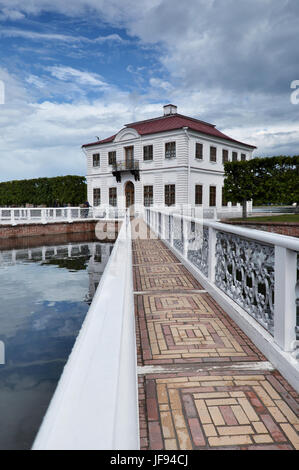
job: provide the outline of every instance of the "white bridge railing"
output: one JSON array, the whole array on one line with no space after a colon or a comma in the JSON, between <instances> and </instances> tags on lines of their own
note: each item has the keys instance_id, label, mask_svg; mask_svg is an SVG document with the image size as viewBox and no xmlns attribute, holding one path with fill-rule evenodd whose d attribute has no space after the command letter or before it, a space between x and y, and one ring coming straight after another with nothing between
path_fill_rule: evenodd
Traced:
<instances>
[{"instance_id":1,"label":"white bridge railing","mask_svg":"<svg viewBox=\"0 0 299 470\"><path fill-rule=\"evenodd\" d=\"M131 227L129 217L126 217L93 300L71 354L65 367L47 412L34 443L33 450L72 450L139 449L138 397L136 347L133 292L132 269Z\"/></svg>"},{"instance_id":2,"label":"white bridge railing","mask_svg":"<svg viewBox=\"0 0 299 470\"><path fill-rule=\"evenodd\" d=\"M279 369L284 373L295 388L299 389L299 364L297 360L299 342L296 336L299 332L298 327L299 293L299 281L298 277L299 265L298 257L299 249L299 239L287 236L234 226L204 219L198 219L157 209L150 208L145 210L145 221L159 235L218 302L271 361Z\"/></svg>"},{"instance_id":3,"label":"white bridge railing","mask_svg":"<svg viewBox=\"0 0 299 470\"><path fill-rule=\"evenodd\" d=\"M109 206L107 207L73 207L51 208L0 208L0 224L5 224L14 225L28 223L38 223L71 222L89 219L101 219L105 220L110 219L124 218L126 210Z\"/></svg>"}]
</instances>

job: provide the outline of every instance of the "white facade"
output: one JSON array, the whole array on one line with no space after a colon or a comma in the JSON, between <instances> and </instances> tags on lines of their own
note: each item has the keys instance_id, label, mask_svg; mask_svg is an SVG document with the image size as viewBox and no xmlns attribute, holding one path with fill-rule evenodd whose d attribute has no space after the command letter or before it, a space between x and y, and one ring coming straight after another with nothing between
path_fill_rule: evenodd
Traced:
<instances>
[{"instance_id":1,"label":"white facade","mask_svg":"<svg viewBox=\"0 0 299 470\"><path fill-rule=\"evenodd\" d=\"M117 207L122 208L126 207L126 185L129 180L134 184L134 199L135 205L144 206L144 186L152 186L153 199L152 204L156 206L165 206L165 185L175 185L175 206L184 205L201 206L205 209L215 206L217 210L223 209L222 202L222 190L224 178L223 157L223 150L228 150L228 160L232 161L232 153L237 151L237 158L241 161L241 154L247 160L252 158L254 147L231 140L214 136L193 130L186 126L182 128L143 135L139 134L134 128L126 127L116 134L113 140L90 144L83 146L86 155L87 165L88 201L92 206L97 205L105 206L109 205L109 188L116 188L117 194ZM108 161L108 152L116 152L116 162L125 162L125 147L133 146L134 161L139 163L140 180L136 182L133 174L129 171L121 171L121 181L117 183L116 178L112 173L113 168ZM175 158L166 158L166 143L175 142ZM173 117L175 107L167 104L164 108L164 119ZM152 160L144 160L144 146L152 146ZM196 185L202 185L202 201L195 199ZM216 206L210 199L210 186L216 187ZM196 143L202 144L202 159L196 158ZM216 147L216 162L210 160L210 147ZM100 189L100 199L96 201L95 197L96 189ZM96 153L100 155L94 167L94 157ZM230 201L225 209L230 211L231 205ZM233 210L240 209L239 203Z\"/></svg>"}]
</instances>

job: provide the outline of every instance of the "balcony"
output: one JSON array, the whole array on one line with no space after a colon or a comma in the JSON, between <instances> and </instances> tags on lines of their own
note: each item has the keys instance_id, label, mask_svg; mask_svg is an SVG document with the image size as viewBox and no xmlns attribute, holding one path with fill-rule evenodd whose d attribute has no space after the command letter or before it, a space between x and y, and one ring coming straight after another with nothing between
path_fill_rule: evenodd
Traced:
<instances>
[{"instance_id":1,"label":"balcony","mask_svg":"<svg viewBox=\"0 0 299 470\"><path fill-rule=\"evenodd\" d=\"M119 161L115 162L112 167L112 172L113 176L115 176L117 182L121 182L121 174L128 171L134 176L135 182L140 180L139 163L140 162L133 159L125 159L127 160Z\"/></svg>"}]
</instances>

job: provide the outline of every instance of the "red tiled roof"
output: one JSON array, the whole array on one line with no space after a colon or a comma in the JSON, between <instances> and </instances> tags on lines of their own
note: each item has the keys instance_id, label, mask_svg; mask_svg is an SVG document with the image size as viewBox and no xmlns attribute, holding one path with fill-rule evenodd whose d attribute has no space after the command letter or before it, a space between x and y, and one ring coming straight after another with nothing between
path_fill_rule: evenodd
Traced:
<instances>
[{"instance_id":1,"label":"red tiled roof","mask_svg":"<svg viewBox=\"0 0 299 470\"><path fill-rule=\"evenodd\" d=\"M198 132L216 137L236 143L244 145L251 148L256 148L255 146L249 145L231 138L218 130L217 130L215 126L206 122L178 114L173 114L143 121L139 121L134 123L126 124L126 128L133 128L141 135L145 135L158 133L173 130L181 129L185 127ZM85 145L82 146L84 147L111 142L115 139L115 135L103 140Z\"/></svg>"}]
</instances>

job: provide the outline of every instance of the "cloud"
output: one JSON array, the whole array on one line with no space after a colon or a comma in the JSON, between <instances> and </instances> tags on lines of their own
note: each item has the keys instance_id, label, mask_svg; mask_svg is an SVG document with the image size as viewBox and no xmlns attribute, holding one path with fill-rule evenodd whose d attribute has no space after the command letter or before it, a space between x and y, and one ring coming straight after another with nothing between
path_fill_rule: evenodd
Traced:
<instances>
[{"instance_id":1,"label":"cloud","mask_svg":"<svg viewBox=\"0 0 299 470\"><path fill-rule=\"evenodd\" d=\"M13 21L21 20L25 18L25 16L22 12L15 10L11 10L7 8L3 8L3 9L0 14L0 21L4 21L8 20Z\"/></svg>"},{"instance_id":2,"label":"cloud","mask_svg":"<svg viewBox=\"0 0 299 470\"><path fill-rule=\"evenodd\" d=\"M0 36L11 38L16 37L32 40L55 41L67 43L80 43L80 42L93 44L114 43L128 43L117 34L110 34L106 36L99 36L93 39L78 35L79 36L74 36L70 35L53 33L42 33L23 29L11 28L2 28L0 31Z\"/></svg>"},{"instance_id":3,"label":"cloud","mask_svg":"<svg viewBox=\"0 0 299 470\"><path fill-rule=\"evenodd\" d=\"M54 66L50 67L46 67L46 70L50 71L52 75L60 80L65 81L69 81L73 80L83 85L90 86L108 87L107 83L105 83L100 75L94 73L90 73L78 70L71 67L59 66Z\"/></svg>"},{"instance_id":4,"label":"cloud","mask_svg":"<svg viewBox=\"0 0 299 470\"><path fill-rule=\"evenodd\" d=\"M87 52L95 44L115 44L124 46L123 73L130 74L130 88L121 88L107 79L101 61L101 73L97 73L100 65L94 60L92 66L82 61L78 66L55 59L54 66L42 67L28 73L23 82L15 74L1 69L0 76L7 85L7 104L4 109L0 106L1 146L11 159L0 159L0 179L70 173L85 173L85 162L79 149L82 144L94 140L96 134L103 138L116 132L126 122L161 115L163 103L172 102L178 105L178 111L213 123L224 132L239 140L258 146L258 154L298 153L299 139L297 127L299 106L290 104L290 83L297 78L299 58L298 33L299 2L294 0L189 0L188 7L179 0L129 0L74 0L70 3L53 0L33 0L26 2L19 0L0 0L0 7L21 15L37 15L49 11L66 15L70 24L74 19L98 22L107 28L107 34L87 37L87 29L77 28L78 34L67 34L63 28L38 32L14 27L1 29L2 36L23 38L48 45L48 55L53 43L86 47ZM132 54L125 47L128 43L123 33L124 28L137 53ZM154 49L154 57L147 54L150 47ZM90 97L92 91L97 95Z\"/></svg>"}]
</instances>

